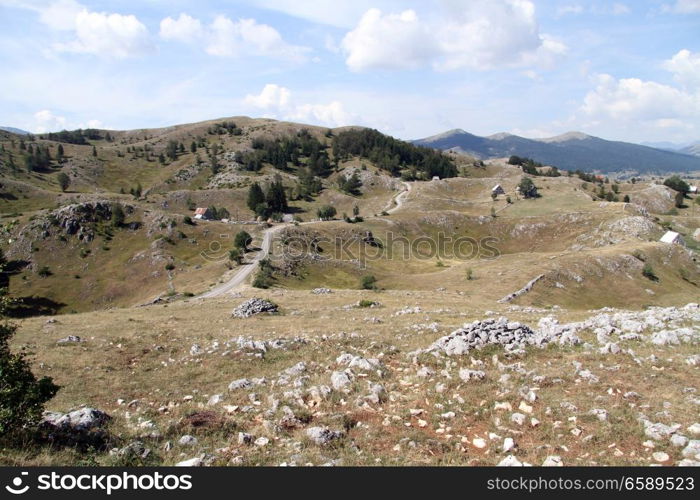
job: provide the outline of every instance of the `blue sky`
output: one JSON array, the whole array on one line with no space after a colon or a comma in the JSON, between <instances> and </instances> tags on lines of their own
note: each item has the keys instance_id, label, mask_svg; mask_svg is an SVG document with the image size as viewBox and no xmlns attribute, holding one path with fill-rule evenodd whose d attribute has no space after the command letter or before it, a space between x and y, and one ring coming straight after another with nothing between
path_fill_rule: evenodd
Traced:
<instances>
[{"instance_id":1,"label":"blue sky","mask_svg":"<svg viewBox=\"0 0 700 500\"><path fill-rule=\"evenodd\" d=\"M0 0L0 123L37 132L93 126L120 129L156 127L236 115L262 116L330 126L367 125L405 139L419 138L457 127L483 136L503 131L530 137L547 137L575 129L613 140L687 142L700 140L700 0L599 1L567 0L350 0L248 0L228 1L142 0L138 1Z\"/></svg>"}]
</instances>

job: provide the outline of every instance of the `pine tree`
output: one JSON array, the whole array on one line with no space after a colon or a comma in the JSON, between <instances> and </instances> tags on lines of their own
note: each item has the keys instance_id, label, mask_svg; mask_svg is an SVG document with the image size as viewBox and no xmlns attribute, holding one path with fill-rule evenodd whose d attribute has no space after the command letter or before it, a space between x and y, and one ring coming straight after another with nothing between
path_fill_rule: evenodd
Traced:
<instances>
[{"instance_id":1,"label":"pine tree","mask_svg":"<svg viewBox=\"0 0 700 500\"><path fill-rule=\"evenodd\" d=\"M69 176L65 173L64 172L60 172L57 177L57 180L60 187L63 192L65 192L68 187L70 186L70 181L71 183Z\"/></svg>"},{"instance_id":2,"label":"pine tree","mask_svg":"<svg viewBox=\"0 0 700 500\"><path fill-rule=\"evenodd\" d=\"M92 151L92 155L93 157L97 157L98 156L97 154L97 150L95 146L93 146Z\"/></svg>"},{"instance_id":3,"label":"pine tree","mask_svg":"<svg viewBox=\"0 0 700 500\"><path fill-rule=\"evenodd\" d=\"M250 210L255 211L259 205L265 203L265 195L263 191L257 182L254 182L249 189L247 201L247 205Z\"/></svg>"}]
</instances>

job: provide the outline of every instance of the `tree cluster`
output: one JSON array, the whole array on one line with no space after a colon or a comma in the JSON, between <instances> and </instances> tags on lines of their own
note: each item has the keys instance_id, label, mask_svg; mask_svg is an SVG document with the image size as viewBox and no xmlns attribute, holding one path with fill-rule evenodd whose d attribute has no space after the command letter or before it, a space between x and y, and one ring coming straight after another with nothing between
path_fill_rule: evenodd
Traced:
<instances>
[{"instance_id":1,"label":"tree cluster","mask_svg":"<svg viewBox=\"0 0 700 500\"><path fill-rule=\"evenodd\" d=\"M332 148L334 157L339 160L355 156L366 158L371 161L379 168L386 171L395 176L400 176L401 170L414 165L427 179L437 175L441 178L455 177L459 173L452 159L440 152L429 148L418 146L390 137L372 129L355 129L341 132L333 137Z\"/></svg>"}]
</instances>

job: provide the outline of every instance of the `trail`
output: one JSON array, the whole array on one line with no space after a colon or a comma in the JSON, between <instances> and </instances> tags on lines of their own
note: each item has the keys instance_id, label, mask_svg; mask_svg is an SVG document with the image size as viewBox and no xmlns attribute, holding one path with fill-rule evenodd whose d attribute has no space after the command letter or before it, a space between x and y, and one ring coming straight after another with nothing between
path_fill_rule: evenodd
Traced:
<instances>
[{"instance_id":1,"label":"trail","mask_svg":"<svg viewBox=\"0 0 700 500\"><path fill-rule=\"evenodd\" d=\"M281 224L269 228L263 231L263 237L260 249L250 262L245 264L226 282L216 286L210 290L198 296L198 298L211 298L221 296L232 292L245 282L249 275L255 271L258 267L258 263L269 255L272 246L273 234L294 224ZM392 213L402 208L404 202L406 197L411 190L411 185L407 182L402 182L406 189L393 196L383 212ZM329 222L320 220L301 223L299 225L308 225Z\"/></svg>"}]
</instances>

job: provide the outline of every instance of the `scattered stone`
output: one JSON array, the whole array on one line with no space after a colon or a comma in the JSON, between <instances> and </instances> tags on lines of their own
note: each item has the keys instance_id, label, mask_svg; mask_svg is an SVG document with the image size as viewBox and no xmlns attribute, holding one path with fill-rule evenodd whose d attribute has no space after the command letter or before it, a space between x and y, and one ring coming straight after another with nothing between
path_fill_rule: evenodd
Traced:
<instances>
[{"instance_id":1,"label":"scattered stone","mask_svg":"<svg viewBox=\"0 0 700 500\"><path fill-rule=\"evenodd\" d=\"M474 438L472 442L473 446L479 449L483 449L487 446L487 442L482 438Z\"/></svg>"},{"instance_id":2,"label":"scattered stone","mask_svg":"<svg viewBox=\"0 0 700 500\"><path fill-rule=\"evenodd\" d=\"M332 292L332 290L328 288L314 288L311 293L316 295L331 294Z\"/></svg>"},{"instance_id":3,"label":"scattered stone","mask_svg":"<svg viewBox=\"0 0 700 500\"><path fill-rule=\"evenodd\" d=\"M334 390L340 390L344 389L351 384L353 379L354 379L354 375L350 369L343 371L336 371L331 374L331 384Z\"/></svg>"},{"instance_id":4,"label":"scattered stone","mask_svg":"<svg viewBox=\"0 0 700 500\"><path fill-rule=\"evenodd\" d=\"M693 424L687 428L688 432L693 435L696 436L700 435L700 423L695 423Z\"/></svg>"},{"instance_id":5,"label":"scattered stone","mask_svg":"<svg viewBox=\"0 0 700 500\"><path fill-rule=\"evenodd\" d=\"M690 440L687 445L682 451L682 457L695 460L700 460L700 440Z\"/></svg>"},{"instance_id":6,"label":"scattered stone","mask_svg":"<svg viewBox=\"0 0 700 500\"><path fill-rule=\"evenodd\" d=\"M194 436L188 435L184 435L178 441L181 446L192 446L197 445L198 441Z\"/></svg>"},{"instance_id":7,"label":"scattered stone","mask_svg":"<svg viewBox=\"0 0 700 500\"><path fill-rule=\"evenodd\" d=\"M674 434L670 436L670 441L673 446L681 448L686 446L688 442L688 438L680 434Z\"/></svg>"},{"instance_id":8,"label":"scattered stone","mask_svg":"<svg viewBox=\"0 0 700 500\"><path fill-rule=\"evenodd\" d=\"M180 467L199 467L203 465L203 458L199 457L196 457L191 459L179 462L175 464L175 466Z\"/></svg>"},{"instance_id":9,"label":"scattered stone","mask_svg":"<svg viewBox=\"0 0 700 500\"><path fill-rule=\"evenodd\" d=\"M231 382L228 387L228 391L234 391L243 389L247 389L253 386L253 382L246 378L238 379Z\"/></svg>"},{"instance_id":10,"label":"scattered stone","mask_svg":"<svg viewBox=\"0 0 700 500\"><path fill-rule=\"evenodd\" d=\"M321 427L312 427L306 430L306 436L316 444L320 446L326 445L330 443L335 440L341 439L344 435L341 431L334 431L327 428Z\"/></svg>"},{"instance_id":11,"label":"scattered stone","mask_svg":"<svg viewBox=\"0 0 700 500\"><path fill-rule=\"evenodd\" d=\"M70 335L66 337L58 340L57 342L58 344L67 343L79 343L84 341L78 336Z\"/></svg>"},{"instance_id":12,"label":"scattered stone","mask_svg":"<svg viewBox=\"0 0 700 500\"><path fill-rule=\"evenodd\" d=\"M516 457L512 455L508 455L508 456L501 460L497 465L497 466L502 467L508 467L519 466L517 467L523 466L522 462L519 461Z\"/></svg>"},{"instance_id":13,"label":"scattered stone","mask_svg":"<svg viewBox=\"0 0 700 500\"><path fill-rule=\"evenodd\" d=\"M552 455L546 457L546 458L542 464L542 466L547 467L561 467L563 466L563 462L560 456Z\"/></svg>"},{"instance_id":14,"label":"scattered stone","mask_svg":"<svg viewBox=\"0 0 700 500\"><path fill-rule=\"evenodd\" d=\"M274 313L278 311L278 306L270 301L258 298L253 298L241 304L232 311L232 316L239 318L247 318L254 315L265 313Z\"/></svg>"},{"instance_id":15,"label":"scattered stone","mask_svg":"<svg viewBox=\"0 0 700 500\"><path fill-rule=\"evenodd\" d=\"M670 457L667 453L659 451L660 452L655 452L652 454L652 458L657 462L667 462L670 458Z\"/></svg>"},{"instance_id":16,"label":"scattered stone","mask_svg":"<svg viewBox=\"0 0 700 500\"><path fill-rule=\"evenodd\" d=\"M265 437L258 437L254 442L255 445L259 447L263 447L269 444L269 438Z\"/></svg>"},{"instance_id":17,"label":"scattered stone","mask_svg":"<svg viewBox=\"0 0 700 500\"><path fill-rule=\"evenodd\" d=\"M460 379L466 382L473 380L483 380L486 375L484 371L477 370L463 369L459 369L459 375Z\"/></svg>"},{"instance_id":18,"label":"scattered stone","mask_svg":"<svg viewBox=\"0 0 700 500\"><path fill-rule=\"evenodd\" d=\"M504 439L503 448L502 448L504 453L514 450L517 446L515 442L512 437L508 437Z\"/></svg>"}]
</instances>

